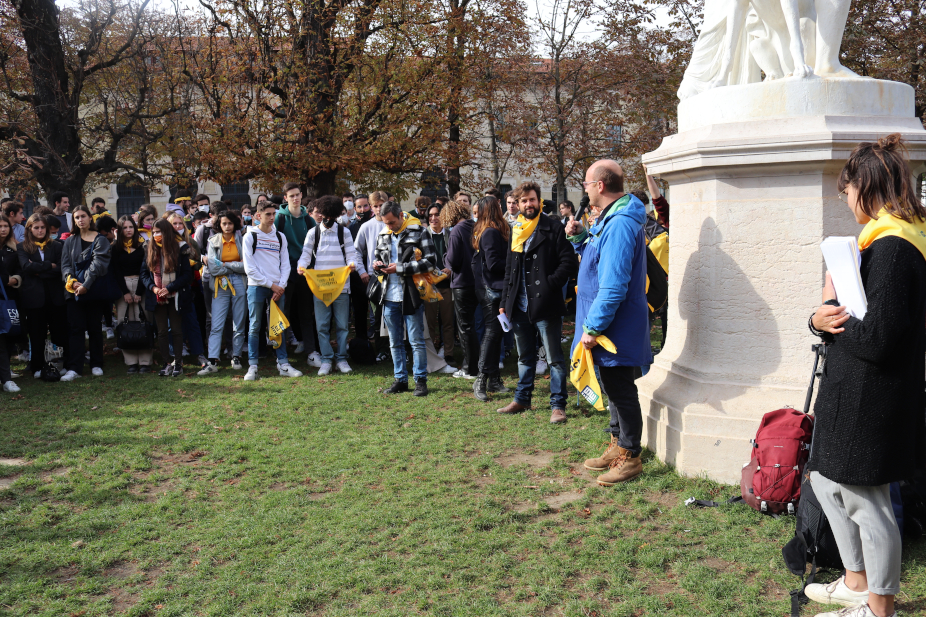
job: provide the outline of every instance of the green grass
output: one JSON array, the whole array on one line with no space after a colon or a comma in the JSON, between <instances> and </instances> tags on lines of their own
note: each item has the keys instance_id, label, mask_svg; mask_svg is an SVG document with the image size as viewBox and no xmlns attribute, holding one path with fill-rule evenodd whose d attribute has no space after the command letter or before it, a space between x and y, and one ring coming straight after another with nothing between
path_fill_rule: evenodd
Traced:
<instances>
[{"instance_id":1,"label":"green grass","mask_svg":"<svg viewBox=\"0 0 926 617\"><path fill-rule=\"evenodd\" d=\"M107 355L106 376L50 385L23 376L21 395L0 397L0 456L26 459L26 465L0 468L0 616L360 615L783 616L789 613L788 591L798 583L785 569L779 550L793 532L793 518L774 520L742 507L697 510L683 506L685 497L723 498L739 490L702 479L685 479L647 453L642 477L621 487L599 488L580 462L601 452L607 415L576 407L571 395L566 426L549 426L546 381L538 380L534 411L510 418L494 413L508 398L478 404L470 393L471 382L432 375L429 398L388 397L378 391L391 382L391 367L362 368L349 376L318 377L301 362L295 364L309 376L293 380L277 377L265 361L260 382L247 383L226 367L215 376L172 379L125 375L120 356ZM926 542L905 546L902 605L908 615L926 612ZM509 360L505 381L513 384L514 362Z\"/></svg>"}]
</instances>

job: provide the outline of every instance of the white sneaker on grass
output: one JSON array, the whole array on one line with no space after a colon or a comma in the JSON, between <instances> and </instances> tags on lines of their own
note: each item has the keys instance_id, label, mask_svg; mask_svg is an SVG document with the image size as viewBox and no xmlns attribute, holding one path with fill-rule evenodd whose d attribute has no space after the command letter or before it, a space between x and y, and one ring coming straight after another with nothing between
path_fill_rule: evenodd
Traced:
<instances>
[{"instance_id":1,"label":"white sneaker on grass","mask_svg":"<svg viewBox=\"0 0 926 617\"><path fill-rule=\"evenodd\" d=\"M103 376L103 369L99 367L93 367L91 370L92 375L98 377Z\"/></svg>"},{"instance_id":2,"label":"white sneaker on grass","mask_svg":"<svg viewBox=\"0 0 926 617\"><path fill-rule=\"evenodd\" d=\"M338 371L344 374L352 372L352 369L346 361L342 360L342 361L337 362L336 366Z\"/></svg>"},{"instance_id":3,"label":"white sneaker on grass","mask_svg":"<svg viewBox=\"0 0 926 617\"><path fill-rule=\"evenodd\" d=\"M22 351L17 358L20 362L30 362L31 360L31 353L28 351Z\"/></svg>"},{"instance_id":4,"label":"white sneaker on grass","mask_svg":"<svg viewBox=\"0 0 926 617\"><path fill-rule=\"evenodd\" d=\"M498 366L499 370L503 370L504 368L504 362L499 362Z\"/></svg>"},{"instance_id":5,"label":"white sneaker on grass","mask_svg":"<svg viewBox=\"0 0 926 617\"><path fill-rule=\"evenodd\" d=\"M456 373L458 369L448 364L442 368L437 371L438 372L444 374L454 374Z\"/></svg>"},{"instance_id":6,"label":"white sneaker on grass","mask_svg":"<svg viewBox=\"0 0 926 617\"><path fill-rule=\"evenodd\" d=\"M73 370L69 370L61 377L60 381L69 382L73 381L81 377L81 376L74 371Z\"/></svg>"},{"instance_id":7,"label":"white sneaker on grass","mask_svg":"<svg viewBox=\"0 0 926 617\"><path fill-rule=\"evenodd\" d=\"M234 370L240 370L243 368L242 363L240 357L236 356L232 358L231 363L231 368Z\"/></svg>"},{"instance_id":8,"label":"white sneaker on grass","mask_svg":"<svg viewBox=\"0 0 926 617\"><path fill-rule=\"evenodd\" d=\"M445 354L444 349L442 346L438 351L437 354L440 358L444 359L445 358Z\"/></svg>"},{"instance_id":9,"label":"white sneaker on grass","mask_svg":"<svg viewBox=\"0 0 926 617\"><path fill-rule=\"evenodd\" d=\"M205 376L213 373L217 373L218 369L217 364L211 362L207 362L200 371L197 372L197 375L201 376Z\"/></svg>"},{"instance_id":10,"label":"white sneaker on grass","mask_svg":"<svg viewBox=\"0 0 926 617\"><path fill-rule=\"evenodd\" d=\"M845 582L845 576L841 576L833 582L826 584L814 583L807 586L804 591L807 596L812 600L819 603L828 605L835 604L847 607L858 606L867 602L868 598L868 591L857 592L848 588Z\"/></svg>"},{"instance_id":11,"label":"white sneaker on grass","mask_svg":"<svg viewBox=\"0 0 926 617\"><path fill-rule=\"evenodd\" d=\"M106 336L107 339L111 339L115 338L114 331L112 327L105 327L104 329Z\"/></svg>"},{"instance_id":12,"label":"white sneaker on grass","mask_svg":"<svg viewBox=\"0 0 926 617\"><path fill-rule=\"evenodd\" d=\"M39 379L41 376L41 370L34 372L34 377L35 379Z\"/></svg>"},{"instance_id":13,"label":"white sneaker on grass","mask_svg":"<svg viewBox=\"0 0 926 617\"><path fill-rule=\"evenodd\" d=\"M295 354L299 354L304 352L305 346L303 341L296 341L294 352Z\"/></svg>"},{"instance_id":14,"label":"white sneaker on grass","mask_svg":"<svg viewBox=\"0 0 926 617\"><path fill-rule=\"evenodd\" d=\"M313 367L318 368L322 368L322 357L317 351L310 353L307 359L308 364Z\"/></svg>"},{"instance_id":15,"label":"white sneaker on grass","mask_svg":"<svg viewBox=\"0 0 926 617\"><path fill-rule=\"evenodd\" d=\"M475 380L477 376L466 373L462 368L452 374L452 377L457 378L462 378L470 380Z\"/></svg>"},{"instance_id":16,"label":"white sneaker on grass","mask_svg":"<svg viewBox=\"0 0 926 617\"><path fill-rule=\"evenodd\" d=\"M244 377L244 381L256 381L258 378L258 369L257 365L250 365L248 370Z\"/></svg>"},{"instance_id":17,"label":"white sneaker on grass","mask_svg":"<svg viewBox=\"0 0 926 617\"><path fill-rule=\"evenodd\" d=\"M818 613L815 617L878 617L870 608L867 603L859 605L843 608L837 611L830 612ZM897 611L888 617L897 617Z\"/></svg>"},{"instance_id":18,"label":"white sneaker on grass","mask_svg":"<svg viewBox=\"0 0 926 617\"><path fill-rule=\"evenodd\" d=\"M16 379L22 376L18 373L14 371L10 371L12 372L10 373L11 379Z\"/></svg>"},{"instance_id":19,"label":"white sneaker on grass","mask_svg":"<svg viewBox=\"0 0 926 617\"><path fill-rule=\"evenodd\" d=\"M321 364L317 374L320 376L326 376L330 374L332 370L332 364L326 362Z\"/></svg>"},{"instance_id":20,"label":"white sneaker on grass","mask_svg":"<svg viewBox=\"0 0 926 617\"><path fill-rule=\"evenodd\" d=\"M540 375L545 374L548 368L547 362L542 359L538 359L535 368L536 375Z\"/></svg>"},{"instance_id":21,"label":"white sneaker on grass","mask_svg":"<svg viewBox=\"0 0 926 617\"><path fill-rule=\"evenodd\" d=\"M277 364L277 368L280 376L287 377L300 377L304 374L293 367L288 362L283 364Z\"/></svg>"},{"instance_id":22,"label":"white sneaker on grass","mask_svg":"<svg viewBox=\"0 0 926 617\"><path fill-rule=\"evenodd\" d=\"M11 380L4 383L2 386L3 391L9 393L16 393L20 392L20 388L18 387L16 383Z\"/></svg>"}]
</instances>

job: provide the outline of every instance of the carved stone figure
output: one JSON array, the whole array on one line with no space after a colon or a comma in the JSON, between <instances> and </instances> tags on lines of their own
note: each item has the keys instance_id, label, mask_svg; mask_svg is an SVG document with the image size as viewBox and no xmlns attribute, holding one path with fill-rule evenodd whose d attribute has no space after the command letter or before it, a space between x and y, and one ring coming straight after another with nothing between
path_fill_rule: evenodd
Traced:
<instances>
[{"instance_id":1,"label":"carved stone figure","mask_svg":"<svg viewBox=\"0 0 926 617\"><path fill-rule=\"evenodd\" d=\"M838 56L851 0L707 0L705 4L705 19L678 94L680 99L688 98L713 87L760 82L764 73L766 81L786 77L805 78L816 74L822 77L835 78L858 77L840 64Z\"/></svg>"}]
</instances>

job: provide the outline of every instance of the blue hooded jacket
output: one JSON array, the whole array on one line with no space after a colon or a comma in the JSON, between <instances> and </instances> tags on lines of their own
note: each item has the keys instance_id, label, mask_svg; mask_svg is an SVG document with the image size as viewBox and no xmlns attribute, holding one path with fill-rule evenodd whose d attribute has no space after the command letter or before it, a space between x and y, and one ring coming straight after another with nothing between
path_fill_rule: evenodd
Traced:
<instances>
[{"instance_id":1,"label":"blue hooded jacket","mask_svg":"<svg viewBox=\"0 0 926 617\"><path fill-rule=\"evenodd\" d=\"M649 335L649 311L646 298L646 248L643 230L646 214L644 204L633 195L626 195L610 206L605 216L599 218L589 231L571 239L576 252L581 256L578 284L576 314L576 332L572 347L573 352L584 332L595 335L604 335L614 343L617 353L609 353L599 345L592 349L595 364L601 366L645 366L652 363L652 353Z\"/></svg>"}]
</instances>

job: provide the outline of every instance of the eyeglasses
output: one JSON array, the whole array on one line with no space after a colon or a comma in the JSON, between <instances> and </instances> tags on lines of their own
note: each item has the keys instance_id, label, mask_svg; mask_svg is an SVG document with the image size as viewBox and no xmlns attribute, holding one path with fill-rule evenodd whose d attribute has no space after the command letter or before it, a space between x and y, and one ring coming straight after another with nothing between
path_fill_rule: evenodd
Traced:
<instances>
[{"instance_id":1,"label":"eyeglasses","mask_svg":"<svg viewBox=\"0 0 926 617\"><path fill-rule=\"evenodd\" d=\"M583 188L584 188L591 184L596 184L600 181L584 181L580 183Z\"/></svg>"},{"instance_id":2,"label":"eyeglasses","mask_svg":"<svg viewBox=\"0 0 926 617\"><path fill-rule=\"evenodd\" d=\"M845 189L838 194L838 198L845 203L849 202L848 201L848 196L846 191Z\"/></svg>"}]
</instances>

